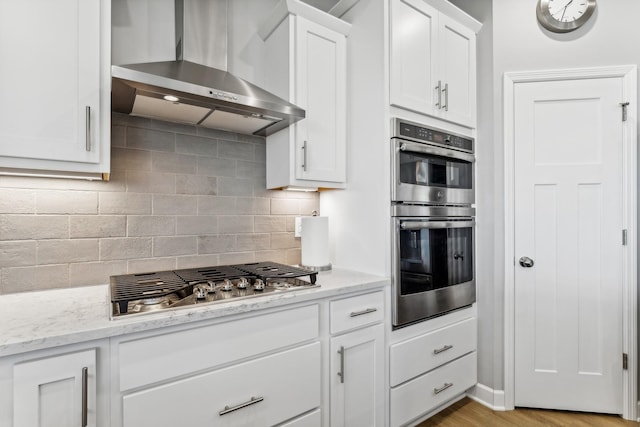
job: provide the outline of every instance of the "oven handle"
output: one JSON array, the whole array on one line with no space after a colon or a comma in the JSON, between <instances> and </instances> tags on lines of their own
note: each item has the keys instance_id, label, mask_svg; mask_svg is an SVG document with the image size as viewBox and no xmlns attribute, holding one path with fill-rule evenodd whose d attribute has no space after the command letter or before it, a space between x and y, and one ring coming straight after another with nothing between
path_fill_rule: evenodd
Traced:
<instances>
[{"instance_id":1,"label":"oven handle","mask_svg":"<svg viewBox=\"0 0 640 427\"><path fill-rule=\"evenodd\" d=\"M397 147L398 151L424 154L428 154L457 159L473 163L475 162L475 155L447 149L446 148L434 147L424 143L417 143L409 141L401 141Z\"/></svg>"},{"instance_id":2,"label":"oven handle","mask_svg":"<svg viewBox=\"0 0 640 427\"><path fill-rule=\"evenodd\" d=\"M472 227L476 224L473 220L469 221L465 220L466 221L400 221L400 229L405 230L415 230L427 228L437 229L448 228L459 228Z\"/></svg>"}]
</instances>

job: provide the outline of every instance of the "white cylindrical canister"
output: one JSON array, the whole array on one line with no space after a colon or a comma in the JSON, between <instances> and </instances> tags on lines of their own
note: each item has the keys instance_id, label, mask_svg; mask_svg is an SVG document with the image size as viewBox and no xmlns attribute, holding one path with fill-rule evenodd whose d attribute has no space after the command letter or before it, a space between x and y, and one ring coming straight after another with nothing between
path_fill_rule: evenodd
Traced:
<instances>
[{"instance_id":1,"label":"white cylindrical canister","mask_svg":"<svg viewBox=\"0 0 640 427\"><path fill-rule=\"evenodd\" d=\"M318 216L306 216L301 218L301 266L314 270L327 270L331 268L329 257L328 230L328 217Z\"/></svg>"}]
</instances>

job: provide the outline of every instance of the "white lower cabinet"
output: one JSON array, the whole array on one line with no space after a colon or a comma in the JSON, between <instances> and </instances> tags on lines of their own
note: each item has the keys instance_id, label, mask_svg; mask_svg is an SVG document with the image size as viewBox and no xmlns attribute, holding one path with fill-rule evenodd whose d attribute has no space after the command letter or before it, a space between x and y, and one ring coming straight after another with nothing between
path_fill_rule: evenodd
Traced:
<instances>
[{"instance_id":1,"label":"white lower cabinet","mask_svg":"<svg viewBox=\"0 0 640 427\"><path fill-rule=\"evenodd\" d=\"M13 369L14 387L14 427L31 427L96 426L96 352L94 348L88 350L28 361L16 364Z\"/></svg>"},{"instance_id":2,"label":"white lower cabinet","mask_svg":"<svg viewBox=\"0 0 640 427\"><path fill-rule=\"evenodd\" d=\"M108 372L107 341L37 351L0 358L0 426L25 427L94 427L107 426L109 417L106 390Z\"/></svg>"},{"instance_id":3,"label":"white lower cabinet","mask_svg":"<svg viewBox=\"0 0 640 427\"><path fill-rule=\"evenodd\" d=\"M401 426L406 425L413 420L462 394L476 383L477 371L476 351L397 387L391 389L390 401L391 411L391 426Z\"/></svg>"},{"instance_id":4,"label":"white lower cabinet","mask_svg":"<svg viewBox=\"0 0 640 427\"><path fill-rule=\"evenodd\" d=\"M382 292L375 292L331 301L330 306L331 333L343 333L331 338L330 349L330 427L371 427L384 425L384 372L385 360L384 341L383 308L384 297Z\"/></svg>"},{"instance_id":5,"label":"white lower cabinet","mask_svg":"<svg viewBox=\"0 0 640 427\"><path fill-rule=\"evenodd\" d=\"M467 317L462 311L409 327L422 329L406 336L403 340L392 344L389 349L390 423L392 427L412 425L434 412L441 409L462 395L477 382L477 321L475 315Z\"/></svg>"},{"instance_id":6,"label":"white lower cabinet","mask_svg":"<svg viewBox=\"0 0 640 427\"><path fill-rule=\"evenodd\" d=\"M379 324L339 336L331 339L331 383L330 387L331 401L331 427L368 427L384 425L384 400L381 392L383 388L384 358L384 328L383 324Z\"/></svg>"},{"instance_id":7,"label":"white lower cabinet","mask_svg":"<svg viewBox=\"0 0 640 427\"><path fill-rule=\"evenodd\" d=\"M129 394L123 398L124 426L176 427L225 426L269 426L277 424L320 406L320 342L312 344L225 368Z\"/></svg>"}]
</instances>

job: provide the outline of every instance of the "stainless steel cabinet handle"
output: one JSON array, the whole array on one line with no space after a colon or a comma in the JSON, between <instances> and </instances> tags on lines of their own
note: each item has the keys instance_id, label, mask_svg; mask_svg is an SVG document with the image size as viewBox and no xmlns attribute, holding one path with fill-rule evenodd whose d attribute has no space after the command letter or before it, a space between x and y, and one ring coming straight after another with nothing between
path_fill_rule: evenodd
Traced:
<instances>
[{"instance_id":1,"label":"stainless steel cabinet handle","mask_svg":"<svg viewBox=\"0 0 640 427\"><path fill-rule=\"evenodd\" d=\"M219 412L219 416L222 416L229 413L255 404L263 401L265 399L262 397L251 397L249 401L243 403L235 406L230 407L229 405L225 406L223 410Z\"/></svg>"},{"instance_id":2,"label":"stainless steel cabinet handle","mask_svg":"<svg viewBox=\"0 0 640 427\"><path fill-rule=\"evenodd\" d=\"M85 139L86 147L86 151L91 151L91 108L90 106L86 106L85 110L86 132Z\"/></svg>"},{"instance_id":3,"label":"stainless steel cabinet handle","mask_svg":"<svg viewBox=\"0 0 640 427\"><path fill-rule=\"evenodd\" d=\"M338 351L338 354L340 354L340 372L339 370L338 375L340 378L340 382L344 384L344 361L345 349L342 345Z\"/></svg>"},{"instance_id":4,"label":"stainless steel cabinet handle","mask_svg":"<svg viewBox=\"0 0 640 427\"><path fill-rule=\"evenodd\" d=\"M432 352L437 355L438 354L442 353L453 348L453 345L446 345L441 348L432 350L434 351Z\"/></svg>"},{"instance_id":5,"label":"stainless steel cabinet handle","mask_svg":"<svg viewBox=\"0 0 640 427\"><path fill-rule=\"evenodd\" d=\"M434 388L434 394L438 394L449 388L453 386L453 383L444 383L444 385L443 386L438 388Z\"/></svg>"},{"instance_id":6,"label":"stainless steel cabinet handle","mask_svg":"<svg viewBox=\"0 0 640 427\"><path fill-rule=\"evenodd\" d=\"M350 313L350 317L355 317L367 314L372 313L377 311L377 308L367 308L367 309L360 311L356 312L352 312Z\"/></svg>"},{"instance_id":7,"label":"stainless steel cabinet handle","mask_svg":"<svg viewBox=\"0 0 640 427\"><path fill-rule=\"evenodd\" d=\"M303 151L303 162L302 167L303 171L307 172L307 142L306 139L303 143L302 149Z\"/></svg>"},{"instance_id":8,"label":"stainless steel cabinet handle","mask_svg":"<svg viewBox=\"0 0 640 427\"><path fill-rule=\"evenodd\" d=\"M446 111L448 111L448 97L449 99L448 93L449 95L448 87L448 83L446 83L444 88L442 91L445 95L445 102L442 106L441 108L442 108Z\"/></svg>"},{"instance_id":9,"label":"stainless steel cabinet handle","mask_svg":"<svg viewBox=\"0 0 640 427\"><path fill-rule=\"evenodd\" d=\"M82 372L82 402L81 406L82 410L81 417L81 426L86 427L88 423L88 367L83 367Z\"/></svg>"},{"instance_id":10,"label":"stainless steel cabinet handle","mask_svg":"<svg viewBox=\"0 0 640 427\"><path fill-rule=\"evenodd\" d=\"M437 92L438 100L435 105L438 109L441 109L442 107L441 103L442 99L442 89L441 82L442 81L438 80L438 83L435 89Z\"/></svg>"},{"instance_id":11,"label":"stainless steel cabinet handle","mask_svg":"<svg viewBox=\"0 0 640 427\"><path fill-rule=\"evenodd\" d=\"M519 264L524 268L530 268L534 266L534 262L531 258L524 256L519 259Z\"/></svg>"}]
</instances>

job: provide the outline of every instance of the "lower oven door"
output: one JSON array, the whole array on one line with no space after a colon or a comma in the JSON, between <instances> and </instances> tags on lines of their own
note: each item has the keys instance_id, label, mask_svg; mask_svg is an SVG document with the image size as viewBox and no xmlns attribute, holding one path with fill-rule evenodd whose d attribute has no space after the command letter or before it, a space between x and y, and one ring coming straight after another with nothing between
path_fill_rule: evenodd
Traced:
<instances>
[{"instance_id":1,"label":"lower oven door","mask_svg":"<svg viewBox=\"0 0 640 427\"><path fill-rule=\"evenodd\" d=\"M393 326L398 327L439 315L455 309L470 305L476 301L474 252L475 228L473 218L437 218L395 217L394 222L393 285Z\"/></svg>"}]
</instances>

